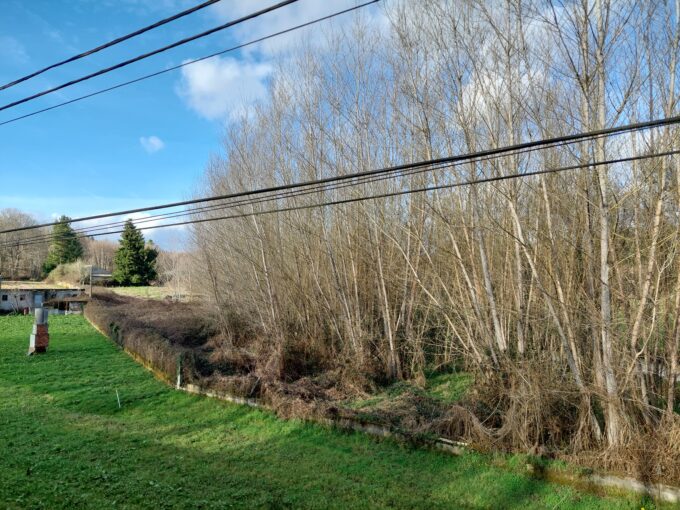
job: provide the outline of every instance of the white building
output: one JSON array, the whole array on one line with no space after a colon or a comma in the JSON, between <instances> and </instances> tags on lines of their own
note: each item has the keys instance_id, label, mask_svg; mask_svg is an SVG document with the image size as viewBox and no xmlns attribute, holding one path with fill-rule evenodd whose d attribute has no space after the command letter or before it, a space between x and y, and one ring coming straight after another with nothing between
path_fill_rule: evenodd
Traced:
<instances>
[{"instance_id":1,"label":"white building","mask_svg":"<svg viewBox=\"0 0 680 510\"><path fill-rule=\"evenodd\" d=\"M83 288L62 288L50 286L47 284L41 284L17 282L5 282L0 289L0 312L22 312L26 311L31 312L37 307L48 306L53 306L68 311L70 307L70 302L78 301L73 298L85 298Z\"/></svg>"}]
</instances>

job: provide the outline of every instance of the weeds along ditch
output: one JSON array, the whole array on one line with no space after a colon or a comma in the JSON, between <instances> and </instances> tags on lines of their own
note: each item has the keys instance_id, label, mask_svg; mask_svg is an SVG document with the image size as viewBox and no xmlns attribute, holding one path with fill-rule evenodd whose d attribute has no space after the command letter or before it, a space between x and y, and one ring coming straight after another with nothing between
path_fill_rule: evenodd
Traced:
<instances>
[{"instance_id":1,"label":"weeds along ditch","mask_svg":"<svg viewBox=\"0 0 680 510\"><path fill-rule=\"evenodd\" d=\"M166 382L175 384L179 378L183 386L194 385L204 390L249 399L256 399L283 418L298 418L330 423L346 422L383 428L414 444L432 444L441 436L455 440L467 439L476 425L472 415L458 403L472 382L472 377L463 373L439 374L426 388L405 382L383 387L375 384L349 385L341 367L333 367L314 359L314 354L292 347L284 355L285 373L273 370L266 342L258 342L246 336L231 335L237 343L226 341L213 320L195 303L181 303L144 300L112 293L102 293L86 307L86 316L91 323Z\"/></svg>"},{"instance_id":2,"label":"weeds along ditch","mask_svg":"<svg viewBox=\"0 0 680 510\"><path fill-rule=\"evenodd\" d=\"M673 508L639 495L588 494L570 487L553 484L525 470L526 456L481 455L474 452L453 456L407 447L389 439L375 441L363 434L336 431L299 420L278 420L270 411L225 403L173 390L156 379L97 332L80 316L59 316L51 318L52 341L47 355L26 357L27 337L31 332L32 317L0 316L0 501L0 508L96 508L357 508L458 508L477 509L516 508L564 508L590 510ZM404 388L397 386L359 405L367 407L393 397ZM457 386L437 380L438 393L455 398ZM120 407L115 391L120 390Z\"/></svg>"},{"instance_id":3,"label":"weeds along ditch","mask_svg":"<svg viewBox=\"0 0 680 510\"><path fill-rule=\"evenodd\" d=\"M247 398L257 398L274 408L282 417L318 417L333 412L331 403L341 400L342 395L333 389L333 381L331 377L277 379L268 374L267 366L259 363L257 353L235 345L226 346L213 321L193 304L141 300L109 293L101 295L88 306L86 312L87 318L109 337L168 382L176 382L179 374L182 385L190 384Z\"/></svg>"},{"instance_id":4,"label":"weeds along ditch","mask_svg":"<svg viewBox=\"0 0 680 510\"><path fill-rule=\"evenodd\" d=\"M119 345L168 382L194 385L204 390L259 401L284 418L297 418L328 422L348 420L359 424L383 427L415 444L432 443L438 438L468 442L480 451L530 454L550 459L561 459L588 469L595 468L633 477L646 483L664 483L680 487L680 425L673 421L660 433L638 435L639 441L619 450L592 448L571 455L566 445L580 431L567 428L560 417L578 412L581 401L577 391L562 382L559 373L551 374L526 366L523 370L494 375L478 380L471 374L453 371L429 374L425 381L382 384L380 380L357 376L339 360L334 363L293 343L284 353L277 353L282 363L273 364L270 344L263 338L251 335L247 329L228 336L199 304L141 299L103 292L89 303L85 311L87 319ZM506 386L514 386L510 397L499 396ZM239 329L238 320L233 318L227 328ZM512 425L527 422L526 416L532 416L528 427ZM561 395L554 391L556 385L561 385ZM563 451L553 445L565 445Z\"/></svg>"},{"instance_id":5,"label":"weeds along ditch","mask_svg":"<svg viewBox=\"0 0 680 510\"><path fill-rule=\"evenodd\" d=\"M86 316L91 323L167 381L175 383L179 375L182 385L190 384L239 397L258 399L284 418L335 420L344 419L385 427L415 442L430 441L440 436L458 440L469 437L475 426L474 417L457 403L472 382L472 377L463 373L440 374L433 384L422 388L410 383L400 383L386 387L365 383L361 385L349 384L342 368L321 364L309 353L291 347L284 355L285 373L272 369L266 343L240 337L238 344L226 341L216 325L197 304L145 300L103 292L87 306Z\"/></svg>"}]
</instances>

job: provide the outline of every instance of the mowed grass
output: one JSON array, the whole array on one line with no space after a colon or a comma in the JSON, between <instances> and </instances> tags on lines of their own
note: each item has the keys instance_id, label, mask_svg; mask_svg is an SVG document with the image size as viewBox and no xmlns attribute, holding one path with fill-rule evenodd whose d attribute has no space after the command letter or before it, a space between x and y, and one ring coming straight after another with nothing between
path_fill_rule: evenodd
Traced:
<instances>
[{"instance_id":1,"label":"mowed grass","mask_svg":"<svg viewBox=\"0 0 680 510\"><path fill-rule=\"evenodd\" d=\"M138 286L134 287L108 287L107 290L124 296L127 296L158 300L166 298L166 296L172 296L173 292L169 287L147 286Z\"/></svg>"},{"instance_id":2,"label":"mowed grass","mask_svg":"<svg viewBox=\"0 0 680 510\"><path fill-rule=\"evenodd\" d=\"M529 508L640 509L642 498L601 498L530 478L521 471L498 467L492 458L476 454L454 457L446 454L405 447L389 440L379 442L358 433L345 433L295 421L281 421L270 413L175 391L161 383L88 325L82 316L50 317L51 344L48 354L26 357L31 317L0 317L0 508L463 508L524 509ZM118 408L116 389L122 404Z\"/></svg>"}]
</instances>

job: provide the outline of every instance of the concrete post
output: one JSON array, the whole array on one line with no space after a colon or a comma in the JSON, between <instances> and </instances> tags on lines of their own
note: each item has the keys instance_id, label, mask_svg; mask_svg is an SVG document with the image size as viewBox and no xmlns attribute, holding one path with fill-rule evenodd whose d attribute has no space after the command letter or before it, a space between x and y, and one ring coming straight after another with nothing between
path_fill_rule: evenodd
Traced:
<instances>
[{"instance_id":1,"label":"concrete post","mask_svg":"<svg viewBox=\"0 0 680 510\"><path fill-rule=\"evenodd\" d=\"M31 355L37 353L46 353L49 342L48 317L48 310L44 308L35 308L35 319L29 343L29 349L28 354Z\"/></svg>"}]
</instances>

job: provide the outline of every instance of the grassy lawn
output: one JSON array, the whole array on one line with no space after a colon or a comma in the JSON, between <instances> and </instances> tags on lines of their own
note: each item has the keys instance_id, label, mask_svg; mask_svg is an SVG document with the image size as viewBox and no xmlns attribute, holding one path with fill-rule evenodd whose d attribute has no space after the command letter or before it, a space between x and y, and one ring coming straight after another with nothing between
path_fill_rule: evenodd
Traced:
<instances>
[{"instance_id":1,"label":"grassy lawn","mask_svg":"<svg viewBox=\"0 0 680 510\"><path fill-rule=\"evenodd\" d=\"M107 290L121 295L128 296L151 299L163 299L167 296L172 296L173 294L172 290L168 287L148 286L139 286L137 287L109 287Z\"/></svg>"},{"instance_id":2,"label":"grassy lawn","mask_svg":"<svg viewBox=\"0 0 680 510\"><path fill-rule=\"evenodd\" d=\"M51 344L48 354L28 358L26 353L31 326L31 317L0 317L0 508L288 508L524 508L640 509L642 498L601 498L530 478L521 468L500 468L492 458L474 454L458 457L401 446L389 440L378 442L361 434L337 432L301 422L279 420L270 413L178 392L159 382L88 325L82 316L50 317ZM118 407L116 389L123 407Z\"/></svg>"}]
</instances>

